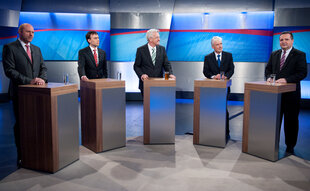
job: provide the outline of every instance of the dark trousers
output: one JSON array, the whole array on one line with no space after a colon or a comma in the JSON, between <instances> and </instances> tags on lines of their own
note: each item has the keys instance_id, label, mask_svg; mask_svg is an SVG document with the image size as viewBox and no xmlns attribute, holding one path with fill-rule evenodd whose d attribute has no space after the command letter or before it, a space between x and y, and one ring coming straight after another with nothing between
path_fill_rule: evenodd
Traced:
<instances>
[{"instance_id":1,"label":"dark trousers","mask_svg":"<svg viewBox=\"0 0 310 191\"><path fill-rule=\"evenodd\" d=\"M17 150L17 160L18 162L21 158L21 152L20 137L20 133L19 116L19 108L18 97L16 96L15 95L12 99L13 104L13 108L16 122L15 123L14 128L14 132L15 142Z\"/></svg>"},{"instance_id":2,"label":"dark trousers","mask_svg":"<svg viewBox=\"0 0 310 191\"><path fill-rule=\"evenodd\" d=\"M284 93L282 94L281 105L281 122L282 124L282 119L284 115L284 124L285 142L288 148L294 148L297 142L299 126L299 121L298 117L300 108L300 91L296 91L294 92Z\"/></svg>"}]
</instances>

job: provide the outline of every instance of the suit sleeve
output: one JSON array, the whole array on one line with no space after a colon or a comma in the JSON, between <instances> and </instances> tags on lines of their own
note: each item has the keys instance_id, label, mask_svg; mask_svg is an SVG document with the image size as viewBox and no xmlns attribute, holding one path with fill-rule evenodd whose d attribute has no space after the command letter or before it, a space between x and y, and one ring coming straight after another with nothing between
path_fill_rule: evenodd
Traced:
<instances>
[{"instance_id":1,"label":"suit sleeve","mask_svg":"<svg viewBox=\"0 0 310 191\"><path fill-rule=\"evenodd\" d=\"M142 78L140 77L144 74L142 70L142 59L141 50L139 49L137 49L135 61L134 66L134 70L137 75L140 80Z\"/></svg>"},{"instance_id":2,"label":"suit sleeve","mask_svg":"<svg viewBox=\"0 0 310 191\"><path fill-rule=\"evenodd\" d=\"M209 65L208 56L205 56L203 69L203 73L206 78L210 78L211 80L212 75L213 75L210 70Z\"/></svg>"},{"instance_id":3,"label":"suit sleeve","mask_svg":"<svg viewBox=\"0 0 310 191\"><path fill-rule=\"evenodd\" d=\"M234 73L234 65L233 61L232 54L228 54L230 55L229 58L228 65L228 69L225 75L228 79L230 79Z\"/></svg>"},{"instance_id":4,"label":"suit sleeve","mask_svg":"<svg viewBox=\"0 0 310 191\"><path fill-rule=\"evenodd\" d=\"M170 62L169 63L168 58L164 47L163 48L164 63L164 67L165 71L167 71L171 74L173 74L172 68Z\"/></svg>"},{"instance_id":5,"label":"suit sleeve","mask_svg":"<svg viewBox=\"0 0 310 191\"><path fill-rule=\"evenodd\" d=\"M39 78L43 79L46 83L47 81L47 69L44 63L44 60L42 56L41 50L39 48L40 56L40 65Z\"/></svg>"},{"instance_id":6,"label":"suit sleeve","mask_svg":"<svg viewBox=\"0 0 310 191\"><path fill-rule=\"evenodd\" d=\"M22 74L18 71L16 69L16 65L14 57L13 50L7 45L6 44L3 48L3 56L2 54L3 65L4 71L7 77L11 79L13 82L14 83L19 85L24 84L30 84L30 83L32 79Z\"/></svg>"},{"instance_id":7,"label":"suit sleeve","mask_svg":"<svg viewBox=\"0 0 310 191\"><path fill-rule=\"evenodd\" d=\"M85 76L85 56L81 50L80 49L78 56L78 69L79 77L82 78L80 77Z\"/></svg>"},{"instance_id":8,"label":"suit sleeve","mask_svg":"<svg viewBox=\"0 0 310 191\"><path fill-rule=\"evenodd\" d=\"M103 74L105 78L108 78L107 63L106 57L106 53L103 51L104 58L103 65Z\"/></svg>"},{"instance_id":9,"label":"suit sleeve","mask_svg":"<svg viewBox=\"0 0 310 191\"><path fill-rule=\"evenodd\" d=\"M300 52L297 56L295 64L295 72L290 75L286 78L287 83L295 83L299 82L304 79L307 75L307 69L306 54L304 52Z\"/></svg>"},{"instance_id":10,"label":"suit sleeve","mask_svg":"<svg viewBox=\"0 0 310 191\"><path fill-rule=\"evenodd\" d=\"M269 58L269 60L266 66L265 71L265 78L268 79L272 73L273 69L272 71L272 63L273 65L272 60L273 54L271 54Z\"/></svg>"}]
</instances>

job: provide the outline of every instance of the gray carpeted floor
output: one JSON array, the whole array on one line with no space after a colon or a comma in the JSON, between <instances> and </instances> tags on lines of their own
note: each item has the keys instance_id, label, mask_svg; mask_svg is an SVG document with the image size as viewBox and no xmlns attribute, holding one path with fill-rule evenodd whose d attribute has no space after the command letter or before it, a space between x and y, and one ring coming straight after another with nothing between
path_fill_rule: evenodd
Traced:
<instances>
[{"instance_id":1,"label":"gray carpeted floor","mask_svg":"<svg viewBox=\"0 0 310 191\"><path fill-rule=\"evenodd\" d=\"M192 136L188 135L177 135L175 145L143 145L142 141L142 137L128 138L126 147L112 151L96 154L80 145L80 160L61 170L54 174L43 173L25 169L20 169L3 179L0 183L0 190L76 190L97 190L120 191L124 190L133 191L145 191L174 190L178 191L187 190L239 190L253 191L264 190L277 190L282 191L305 190L309 190L310 186L310 162L294 156L285 157L274 163L247 154L241 153L241 142L230 140L225 149L201 146L192 144Z\"/></svg>"}]
</instances>

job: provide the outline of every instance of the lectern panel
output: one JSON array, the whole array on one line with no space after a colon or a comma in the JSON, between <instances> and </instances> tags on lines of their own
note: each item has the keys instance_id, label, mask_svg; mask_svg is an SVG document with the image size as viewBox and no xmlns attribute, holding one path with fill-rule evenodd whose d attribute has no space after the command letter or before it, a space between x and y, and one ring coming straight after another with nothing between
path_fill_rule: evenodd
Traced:
<instances>
[{"instance_id":1,"label":"lectern panel","mask_svg":"<svg viewBox=\"0 0 310 191\"><path fill-rule=\"evenodd\" d=\"M227 88L200 88L200 112L199 144L213 146L221 147L225 147L226 143L226 129L225 131L226 123L226 102Z\"/></svg>"},{"instance_id":2,"label":"lectern panel","mask_svg":"<svg viewBox=\"0 0 310 191\"><path fill-rule=\"evenodd\" d=\"M58 124L59 158L59 168L62 168L71 163L79 159L79 132L78 109L79 111L78 104L78 96L77 92L75 93L65 94L57 96L57 114Z\"/></svg>"},{"instance_id":3,"label":"lectern panel","mask_svg":"<svg viewBox=\"0 0 310 191\"><path fill-rule=\"evenodd\" d=\"M125 111L126 111L125 104L126 106L125 99L125 88L112 88L110 89L103 89L102 92L102 135L103 151L105 151L126 146L126 136Z\"/></svg>"},{"instance_id":4,"label":"lectern panel","mask_svg":"<svg viewBox=\"0 0 310 191\"><path fill-rule=\"evenodd\" d=\"M154 144L175 143L175 87L150 87L150 143Z\"/></svg>"},{"instance_id":5,"label":"lectern panel","mask_svg":"<svg viewBox=\"0 0 310 191\"><path fill-rule=\"evenodd\" d=\"M268 160L274 161L278 160L279 140L280 116L280 112L281 94L269 93L265 92L253 91L252 90L250 100L250 107L251 107L249 119L248 149L248 153L257 156L261 157Z\"/></svg>"}]
</instances>

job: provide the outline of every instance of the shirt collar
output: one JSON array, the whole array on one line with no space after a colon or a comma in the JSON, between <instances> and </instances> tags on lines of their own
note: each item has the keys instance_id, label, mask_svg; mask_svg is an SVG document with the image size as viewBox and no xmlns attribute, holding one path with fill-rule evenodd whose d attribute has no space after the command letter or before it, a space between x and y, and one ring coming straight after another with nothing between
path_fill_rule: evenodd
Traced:
<instances>
[{"instance_id":1,"label":"shirt collar","mask_svg":"<svg viewBox=\"0 0 310 191\"><path fill-rule=\"evenodd\" d=\"M96 53L97 51L98 53L97 48L98 47L94 48L89 45L89 46L91 49L91 50L93 54L95 49L96 51Z\"/></svg>"},{"instance_id":2,"label":"shirt collar","mask_svg":"<svg viewBox=\"0 0 310 191\"><path fill-rule=\"evenodd\" d=\"M24 42L19 38L18 39L24 49L25 45L29 45L30 48L30 43L27 44Z\"/></svg>"},{"instance_id":3,"label":"shirt collar","mask_svg":"<svg viewBox=\"0 0 310 191\"><path fill-rule=\"evenodd\" d=\"M293 45L290 49L286 50L286 55L288 55L292 49L293 47ZM282 53L284 53L284 50L282 48Z\"/></svg>"}]
</instances>

